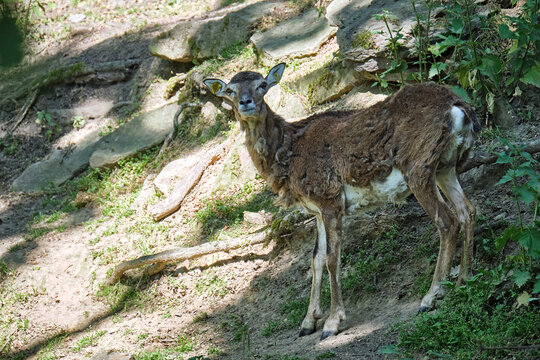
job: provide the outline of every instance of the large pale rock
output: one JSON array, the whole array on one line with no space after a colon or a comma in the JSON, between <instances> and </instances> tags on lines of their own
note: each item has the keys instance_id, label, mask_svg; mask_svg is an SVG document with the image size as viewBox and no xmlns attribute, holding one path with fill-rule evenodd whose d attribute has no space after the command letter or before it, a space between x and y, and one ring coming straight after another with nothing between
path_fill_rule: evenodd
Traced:
<instances>
[{"instance_id":1,"label":"large pale rock","mask_svg":"<svg viewBox=\"0 0 540 360\"><path fill-rule=\"evenodd\" d=\"M194 60L202 60L220 55L223 50L239 42L247 41L252 33L253 25L260 19L275 9L285 4L281 3L273 3L259 2L245 7L240 10L230 13L223 17L218 19L197 20L182 22L170 31L161 34L151 42L149 48L151 53L156 56L179 62L190 62Z\"/></svg>"},{"instance_id":2,"label":"large pale rock","mask_svg":"<svg viewBox=\"0 0 540 360\"><path fill-rule=\"evenodd\" d=\"M358 109L367 108L379 102L384 100L388 95L380 92L375 88L366 85L356 87L353 91L342 97L337 103L336 107L340 109L354 110Z\"/></svg>"},{"instance_id":3,"label":"large pale rock","mask_svg":"<svg viewBox=\"0 0 540 360\"><path fill-rule=\"evenodd\" d=\"M340 64L335 64L330 66L324 66L295 81L289 85L298 92L306 97L312 105L319 104L335 100L352 90L358 82L354 71Z\"/></svg>"},{"instance_id":4,"label":"large pale rock","mask_svg":"<svg viewBox=\"0 0 540 360\"><path fill-rule=\"evenodd\" d=\"M234 185L242 184L257 177L258 172L253 163L245 145L245 135L242 131L237 137L226 158L223 170L218 179L215 186L214 191L219 191L227 189Z\"/></svg>"},{"instance_id":5,"label":"large pale rock","mask_svg":"<svg viewBox=\"0 0 540 360\"><path fill-rule=\"evenodd\" d=\"M388 57L388 43L389 35L383 20L375 20L373 16L387 10L397 17L389 23L394 35L399 28L406 40L399 54L402 58L412 60L415 55L413 54L414 44L412 33L412 29L416 22L415 15L411 4L398 1L366 0L334 0L327 8L326 16L330 24L340 25L337 34L337 41L340 47L341 53L346 60L353 62L356 71L362 79L371 80L375 79L375 74L386 70L391 66ZM426 15L425 6L418 1L417 8L421 14Z\"/></svg>"},{"instance_id":6,"label":"large pale rock","mask_svg":"<svg viewBox=\"0 0 540 360\"><path fill-rule=\"evenodd\" d=\"M58 186L82 172L88 167L89 159L91 155L96 147L99 140L99 128L87 134L76 146L62 149L55 149L44 159L31 165L23 171L21 175L14 180L11 187L13 191L29 193L38 193L42 191L47 187L51 185Z\"/></svg>"},{"instance_id":7,"label":"large pale rock","mask_svg":"<svg viewBox=\"0 0 540 360\"><path fill-rule=\"evenodd\" d=\"M279 85L271 88L265 96L265 101L273 111L287 120L291 120L306 117L308 113L305 106L299 97L286 91Z\"/></svg>"},{"instance_id":8,"label":"large pale rock","mask_svg":"<svg viewBox=\"0 0 540 360\"><path fill-rule=\"evenodd\" d=\"M90 158L90 167L97 168L113 165L120 160L133 155L137 152L147 149L164 141L165 138L173 128L173 117L179 105L173 103L143 114L124 124L112 133L102 138L96 146L96 149Z\"/></svg>"},{"instance_id":9,"label":"large pale rock","mask_svg":"<svg viewBox=\"0 0 540 360\"><path fill-rule=\"evenodd\" d=\"M113 165L118 161L162 142L173 128L173 116L179 106L176 104L170 104L141 115L104 137L99 136L101 129L96 128L80 136L76 133L63 142L74 143L63 148L54 150L42 160L29 166L12 184L11 189L15 191L29 193L37 193L42 191L50 185L58 186L82 172L90 165L95 168Z\"/></svg>"},{"instance_id":10,"label":"large pale rock","mask_svg":"<svg viewBox=\"0 0 540 360\"><path fill-rule=\"evenodd\" d=\"M264 56L269 63L277 61L279 59L304 57L316 54L322 44L335 34L337 28L329 25L327 19L323 16L320 17L316 9L311 9L300 16L283 21L274 27L262 33L257 33L251 37L251 41L256 47L258 52Z\"/></svg>"}]
</instances>

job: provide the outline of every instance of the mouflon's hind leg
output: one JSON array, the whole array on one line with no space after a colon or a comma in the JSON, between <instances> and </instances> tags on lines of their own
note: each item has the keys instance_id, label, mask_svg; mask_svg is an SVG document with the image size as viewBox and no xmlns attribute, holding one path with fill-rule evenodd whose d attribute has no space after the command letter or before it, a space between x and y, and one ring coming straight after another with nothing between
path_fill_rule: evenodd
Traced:
<instances>
[{"instance_id":1,"label":"mouflon's hind leg","mask_svg":"<svg viewBox=\"0 0 540 360\"><path fill-rule=\"evenodd\" d=\"M440 247L435 270L430 288L426 295L423 297L419 311L426 311L432 307L434 299L444 294L444 288L440 283L446 279L450 272L452 260L454 255L459 231L459 223L456 216L442 197L435 183L434 175L431 177L425 176L421 178L428 178L429 180L420 184L413 183L408 185L418 201L437 227L440 238Z\"/></svg>"},{"instance_id":2,"label":"mouflon's hind leg","mask_svg":"<svg viewBox=\"0 0 540 360\"><path fill-rule=\"evenodd\" d=\"M312 259L312 284L310 300L307 313L302 323L301 327L300 336L303 336L311 334L316 331L317 320L322 317L322 311L320 305L320 299L322 280L322 275L326 259L326 249L327 247L326 232L323 220L321 215L316 215L317 227L317 240Z\"/></svg>"},{"instance_id":3,"label":"mouflon's hind leg","mask_svg":"<svg viewBox=\"0 0 540 360\"><path fill-rule=\"evenodd\" d=\"M340 281L340 248L341 226L341 214L330 210L322 214L327 235L327 249L326 260L330 283L331 293L331 305L329 317L325 322L321 338L321 340L338 333L339 324L346 319L345 310L342 297Z\"/></svg>"},{"instance_id":4,"label":"mouflon's hind leg","mask_svg":"<svg viewBox=\"0 0 540 360\"><path fill-rule=\"evenodd\" d=\"M463 244L460 268L457 285L464 284L471 274L471 265L474 247L474 228L476 211L474 206L466 197L460 184L454 167L437 175L437 183L454 208L461 226L463 237Z\"/></svg>"}]
</instances>

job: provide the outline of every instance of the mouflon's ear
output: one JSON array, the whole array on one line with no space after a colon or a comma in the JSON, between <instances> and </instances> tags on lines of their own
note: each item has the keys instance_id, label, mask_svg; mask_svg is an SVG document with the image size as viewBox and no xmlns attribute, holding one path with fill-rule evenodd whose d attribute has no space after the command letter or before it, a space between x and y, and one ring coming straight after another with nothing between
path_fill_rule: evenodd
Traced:
<instances>
[{"instance_id":1,"label":"mouflon's ear","mask_svg":"<svg viewBox=\"0 0 540 360\"><path fill-rule=\"evenodd\" d=\"M210 78L211 79L207 79L203 80L203 82L210 91L215 95L221 97L225 95L224 89L225 90L227 86L227 84L221 80L217 79L214 79Z\"/></svg>"},{"instance_id":2,"label":"mouflon's ear","mask_svg":"<svg viewBox=\"0 0 540 360\"><path fill-rule=\"evenodd\" d=\"M269 72L266 78L266 80L268 84L268 88L269 88L277 84L278 84L282 77L286 64L284 63L280 63L272 68Z\"/></svg>"}]
</instances>

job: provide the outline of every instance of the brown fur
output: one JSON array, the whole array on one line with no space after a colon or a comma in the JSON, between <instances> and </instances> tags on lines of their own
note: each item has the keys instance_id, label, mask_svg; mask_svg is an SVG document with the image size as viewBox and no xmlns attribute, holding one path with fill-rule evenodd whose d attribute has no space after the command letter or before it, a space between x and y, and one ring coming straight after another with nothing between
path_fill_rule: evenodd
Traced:
<instances>
[{"instance_id":1,"label":"brown fur","mask_svg":"<svg viewBox=\"0 0 540 360\"><path fill-rule=\"evenodd\" d=\"M329 201L338 201L344 184L360 187L370 186L370 182L385 179L395 166L404 174L408 182L422 182L422 178L411 178L411 174L427 168L432 171L457 164L438 164L442 154L446 149L450 133L449 112L454 105L465 110L469 121L478 126L474 111L455 94L442 86L428 83L406 86L391 97L367 109L317 114L295 123L289 123L269 109L265 126L247 139L246 144L253 160L262 177L268 180L273 190L280 195L279 204L290 207L302 198L316 199L321 205ZM259 154L253 147L263 137L266 143L266 154ZM418 134L430 134L419 138ZM455 159L460 162L465 159Z\"/></svg>"}]
</instances>

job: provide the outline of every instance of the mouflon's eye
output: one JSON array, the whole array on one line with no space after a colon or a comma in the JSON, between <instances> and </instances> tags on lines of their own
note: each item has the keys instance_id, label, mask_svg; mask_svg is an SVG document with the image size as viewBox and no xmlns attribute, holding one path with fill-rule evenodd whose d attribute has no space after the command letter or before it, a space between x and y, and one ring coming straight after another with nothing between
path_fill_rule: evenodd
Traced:
<instances>
[{"instance_id":1,"label":"mouflon's eye","mask_svg":"<svg viewBox=\"0 0 540 360\"><path fill-rule=\"evenodd\" d=\"M231 89L229 88L225 90L225 93L230 96L234 94L234 91Z\"/></svg>"},{"instance_id":2,"label":"mouflon's eye","mask_svg":"<svg viewBox=\"0 0 540 360\"><path fill-rule=\"evenodd\" d=\"M258 88L262 90L265 90L267 88L267 84L268 83L264 82L260 84Z\"/></svg>"}]
</instances>

